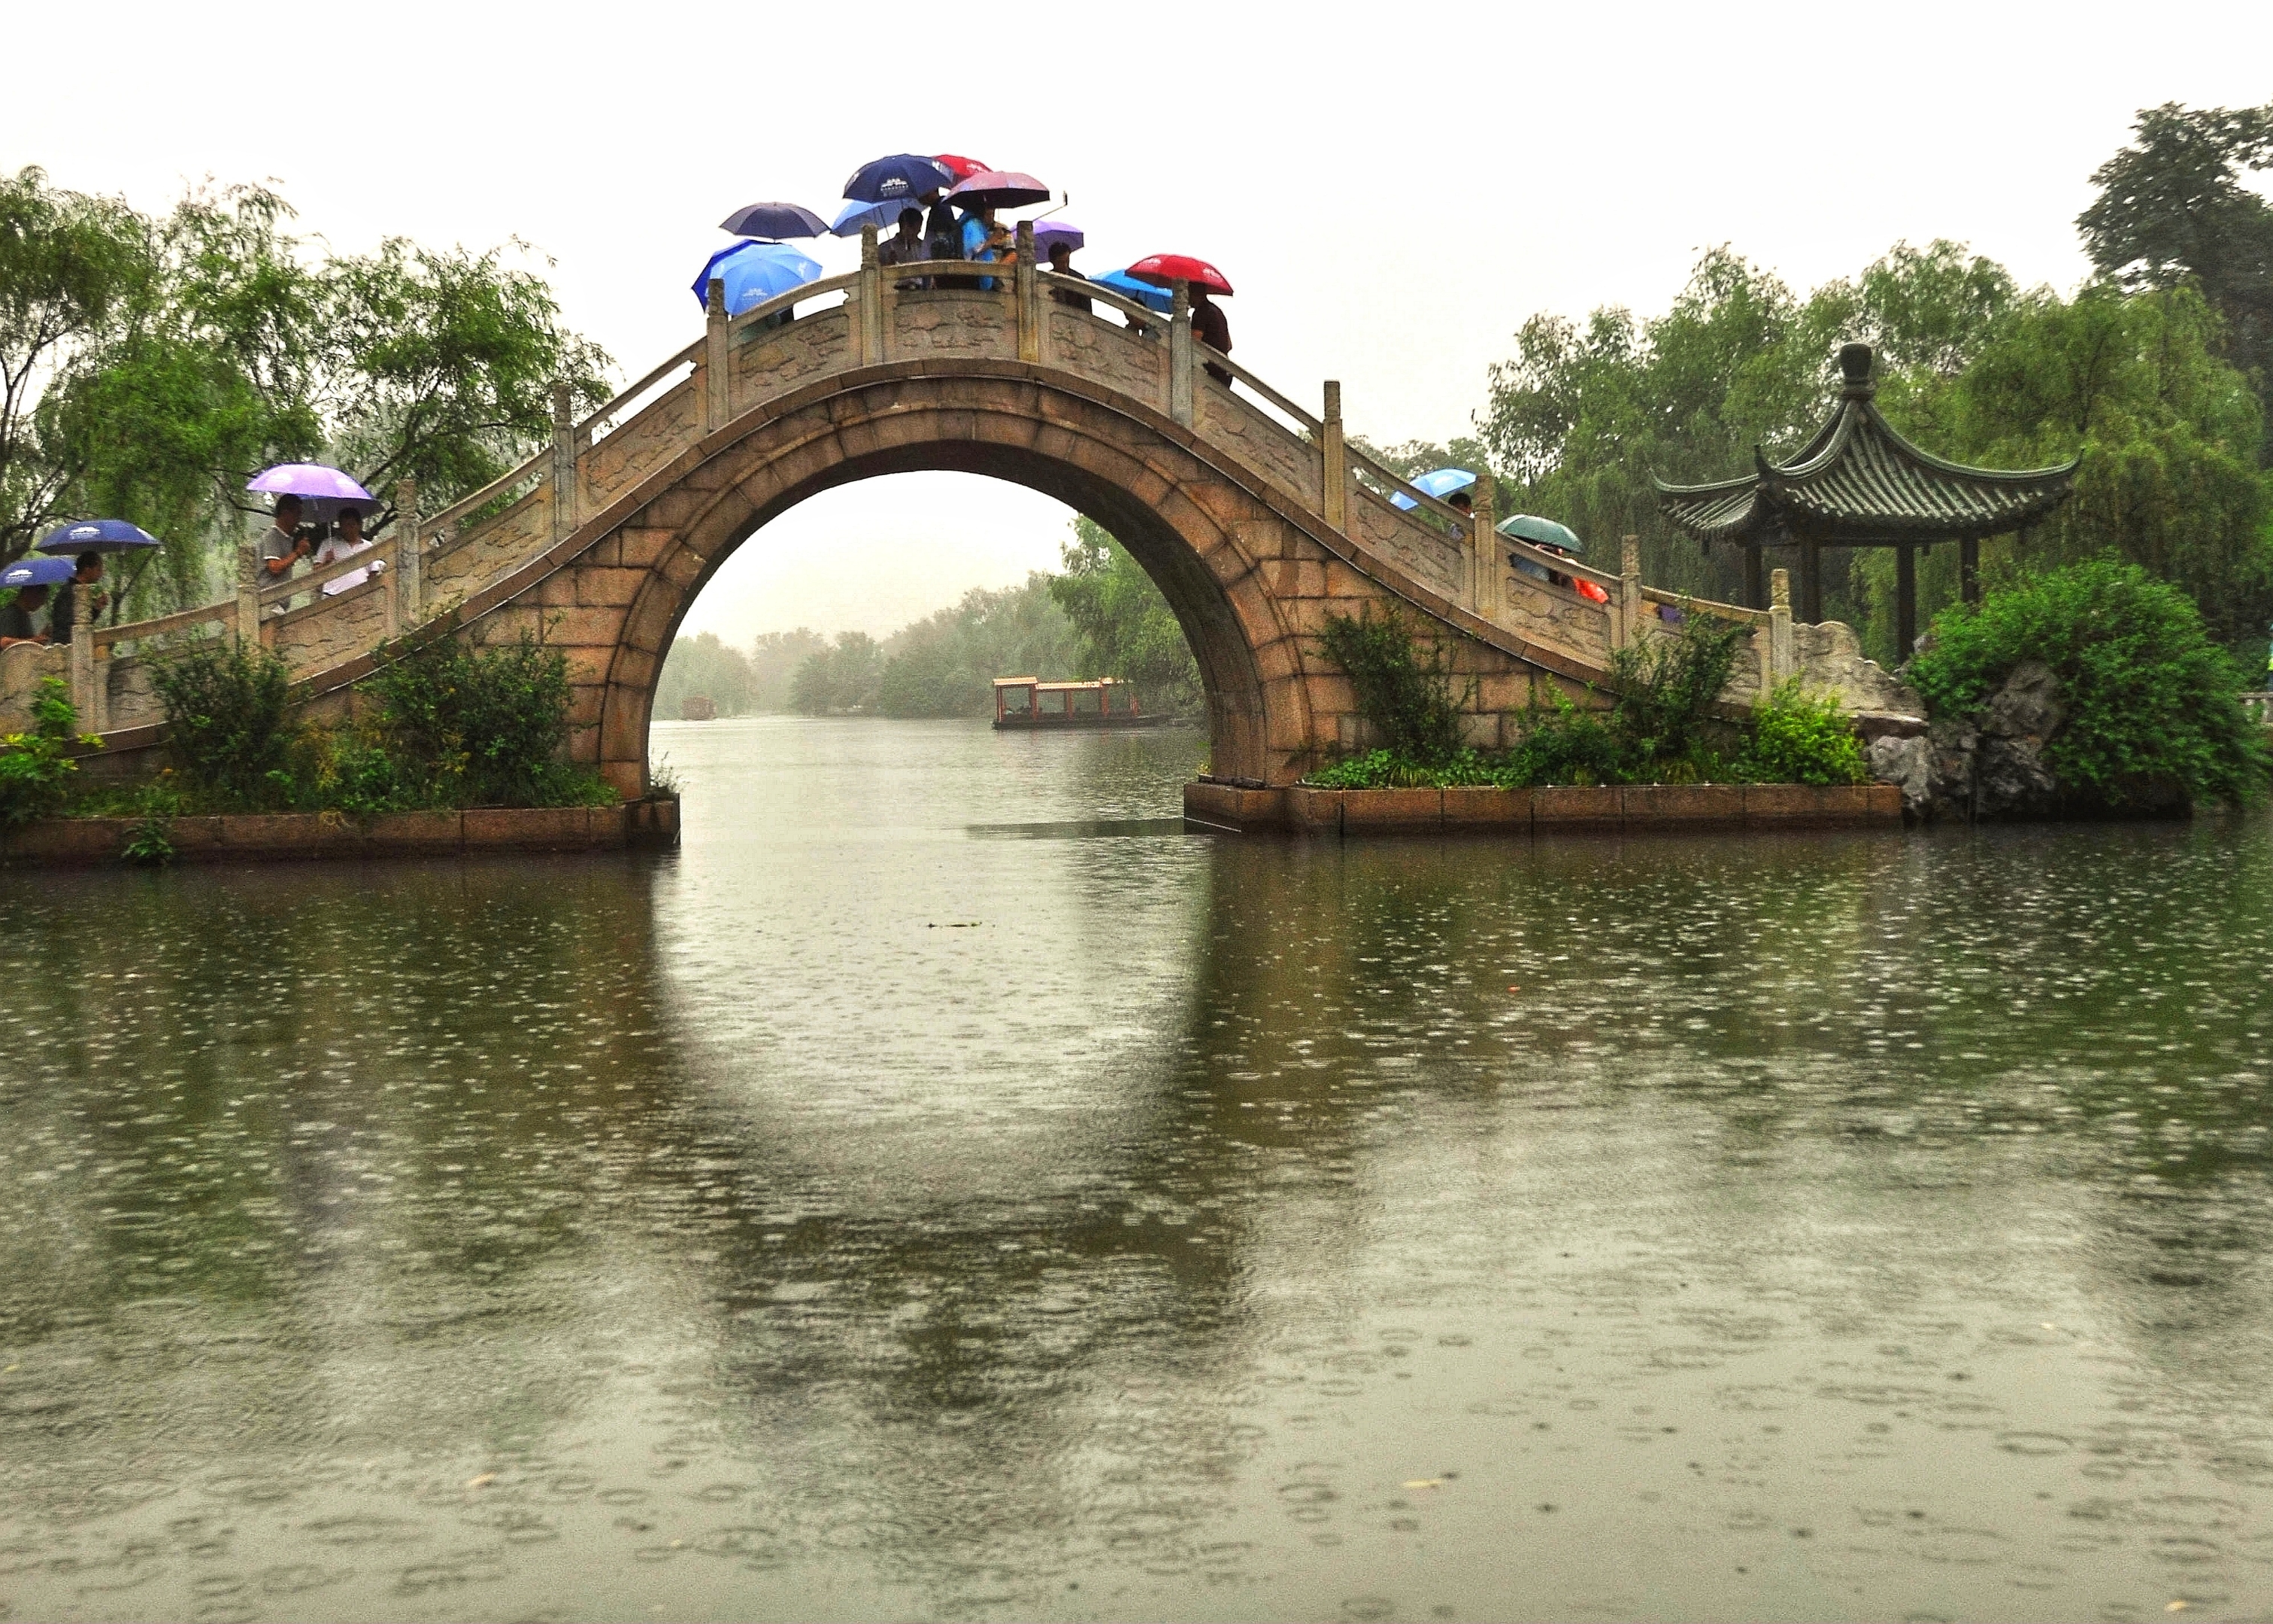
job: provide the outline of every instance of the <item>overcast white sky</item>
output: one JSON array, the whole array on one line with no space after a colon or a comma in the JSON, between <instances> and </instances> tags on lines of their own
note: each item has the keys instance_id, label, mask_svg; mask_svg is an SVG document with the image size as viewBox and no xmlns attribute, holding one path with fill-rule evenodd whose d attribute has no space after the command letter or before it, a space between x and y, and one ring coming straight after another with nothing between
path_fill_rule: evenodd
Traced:
<instances>
[{"instance_id":1,"label":"overcast white sky","mask_svg":"<svg viewBox=\"0 0 2273 1624\"><path fill-rule=\"evenodd\" d=\"M1097 270L1153 251L1191 251L1220 265L1241 291L1228 308L1241 359L1299 400L1338 376L1353 430L1388 441L1461 431L1520 322L1537 310L1662 309L1703 246L1726 241L1801 287L1855 271L1898 239L1960 238L2032 281L2070 286L2085 272L2071 223L2138 108L2164 101L2234 106L2273 99L2273 4L1586 5L1399 4L1373 7L834 4L272 4L205 0L196 4L11 7L0 161L157 210L202 177L279 181L309 230L349 250L392 235L483 249L517 236L544 255L570 322L607 347L627 379L694 335L701 315L687 287L736 205L783 198L831 213L844 176L866 157L897 150L964 152L1069 190ZM908 475L820 497L753 538L706 592L688 624L734 637L798 625L885 632L977 585L1000 585L1054 563L1066 512L1026 491L968 477ZM848 269L858 246L827 240L818 257Z\"/></svg>"}]
</instances>

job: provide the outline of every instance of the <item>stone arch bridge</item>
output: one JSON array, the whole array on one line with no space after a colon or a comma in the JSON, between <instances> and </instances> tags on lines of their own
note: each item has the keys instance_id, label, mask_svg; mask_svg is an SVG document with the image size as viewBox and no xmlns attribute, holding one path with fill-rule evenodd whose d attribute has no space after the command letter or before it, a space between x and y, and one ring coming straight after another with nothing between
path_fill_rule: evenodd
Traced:
<instances>
[{"instance_id":1,"label":"stone arch bridge","mask_svg":"<svg viewBox=\"0 0 2273 1624\"><path fill-rule=\"evenodd\" d=\"M151 668L184 640L218 633L261 642L284 657L316 710L344 708L351 688L405 634L509 640L524 632L566 650L575 690L571 751L630 797L645 793L652 697L664 658L686 608L724 558L770 520L821 490L882 474L942 468L995 475L1054 496L1117 535L1163 589L1197 657L1207 699L1217 778L1278 785L1367 740L1347 677L1318 652L1327 615L1400 610L1436 639L1469 692L1471 738L1493 747L1543 682L1584 697L1622 644L1664 633L1658 609L1676 599L1641 582L1631 544L1617 574L1552 558L1493 534L1489 490L1473 517L1421 493L1344 442L1337 385L1328 383L1316 414L1196 340L1182 292L1167 317L1021 259L994 289L919 288L879 268L871 236L859 271L806 286L730 319L714 300L702 337L581 422L559 400L551 448L442 513L419 518L413 491L397 490L403 514L375 551L280 585L256 578L248 545L235 598L150 621L90 628L64 649L0 650L0 727L43 674L68 674L81 715L120 767L163 741ZM1749 628L1752 649L1723 699L1746 704L1765 682L1797 670L1868 706L1889 685L1841 626L1793 627L1788 611L1707 605ZM1599 602L1512 567L1525 557L1602 587ZM377 558L386 570L334 597L311 589Z\"/></svg>"}]
</instances>

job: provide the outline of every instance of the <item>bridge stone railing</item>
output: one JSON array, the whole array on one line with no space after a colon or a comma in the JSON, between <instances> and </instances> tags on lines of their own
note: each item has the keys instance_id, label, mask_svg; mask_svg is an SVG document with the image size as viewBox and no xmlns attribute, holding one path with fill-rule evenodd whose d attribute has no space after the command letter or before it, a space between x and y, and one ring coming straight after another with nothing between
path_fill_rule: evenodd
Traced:
<instances>
[{"instance_id":1,"label":"bridge stone railing","mask_svg":"<svg viewBox=\"0 0 2273 1624\"><path fill-rule=\"evenodd\" d=\"M274 647L298 678L320 678L526 567L717 429L819 378L907 361L1023 362L1151 408L1267 483L1341 537L1358 568L1404 578L1449 605L1583 673L1607 673L1612 651L1636 639L1669 634L1658 610L1675 600L1642 584L1631 537L1619 573L1602 572L1497 535L1489 479L1471 515L1422 492L1346 441L1339 384L1328 382L1316 414L1196 339L1184 289L1165 317L1104 287L1036 266L1023 225L1024 254L994 289L912 286L911 268L881 266L873 232L864 236L860 270L816 282L729 318L713 290L702 336L581 421L560 390L551 444L484 488L423 519L410 483L397 487L397 519L373 550L282 583L264 580L247 542L233 598L148 621L91 628L67 659L58 651L0 653L0 726L24 709L40 675L68 674L84 726L120 744L139 743L162 715L151 679L155 662L188 640L224 635ZM1794 670L1840 689L1857 708L1883 708L1892 680L1819 633L1845 628L1794 628L1784 594L1772 611L1692 602L1686 609L1742 621L1754 646L1726 697L1739 703ZM1513 569L1517 558L1600 587L1603 602ZM317 590L326 581L366 566L374 578L334 597ZM1086 311L1048 296L1058 291L1091 301Z\"/></svg>"}]
</instances>

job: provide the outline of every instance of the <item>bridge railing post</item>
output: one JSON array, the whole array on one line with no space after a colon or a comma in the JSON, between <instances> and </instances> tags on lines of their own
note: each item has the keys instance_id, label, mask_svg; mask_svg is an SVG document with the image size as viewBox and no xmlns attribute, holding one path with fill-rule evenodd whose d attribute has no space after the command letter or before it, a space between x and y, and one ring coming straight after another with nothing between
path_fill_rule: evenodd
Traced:
<instances>
[{"instance_id":1,"label":"bridge railing post","mask_svg":"<svg viewBox=\"0 0 2273 1624\"><path fill-rule=\"evenodd\" d=\"M877 228L872 223L862 226L860 268L855 295L855 328L859 365L866 366L880 364L883 361L882 281Z\"/></svg>"},{"instance_id":2,"label":"bridge railing post","mask_svg":"<svg viewBox=\"0 0 2273 1624\"><path fill-rule=\"evenodd\" d=\"M101 690L95 657L93 589L82 582L73 591L71 640L68 659L70 687L79 726L86 731L101 732L107 725L104 715L106 695Z\"/></svg>"},{"instance_id":3,"label":"bridge railing post","mask_svg":"<svg viewBox=\"0 0 2273 1624\"><path fill-rule=\"evenodd\" d=\"M1034 260L1033 222L1021 220L1016 226L1014 281L1017 328L1017 356L1021 362L1039 362L1041 358L1042 310L1039 299L1039 278Z\"/></svg>"},{"instance_id":4,"label":"bridge railing post","mask_svg":"<svg viewBox=\"0 0 2273 1624\"><path fill-rule=\"evenodd\" d=\"M1189 428L1197 421L1194 391L1194 343L1189 282L1179 279L1174 282L1170 340L1169 415L1174 422Z\"/></svg>"},{"instance_id":5,"label":"bridge railing post","mask_svg":"<svg viewBox=\"0 0 2273 1624\"><path fill-rule=\"evenodd\" d=\"M1772 688L1792 675L1796 668L1793 645L1790 581L1789 570L1779 568L1770 572L1771 601L1768 646L1764 678L1766 686Z\"/></svg>"},{"instance_id":6,"label":"bridge railing post","mask_svg":"<svg viewBox=\"0 0 2273 1624\"><path fill-rule=\"evenodd\" d=\"M397 538L394 574L391 590L394 608L392 636L398 636L421 623L423 562L419 520L417 485L415 478L406 477L398 481L394 487Z\"/></svg>"},{"instance_id":7,"label":"bridge railing post","mask_svg":"<svg viewBox=\"0 0 2273 1624\"><path fill-rule=\"evenodd\" d=\"M1322 517L1336 533L1347 532L1348 469L1343 425L1340 383L1332 379L1324 381L1321 439Z\"/></svg>"},{"instance_id":8,"label":"bridge railing post","mask_svg":"<svg viewBox=\"0 0 2273 1624\"><path fill-rule=\"evenodd\" d=\"M557 544L574 532L578 520L578 485L572 386L563 379L553 384L553 427L551 465L552 538Z\"/></svg>"},{"instance_id":9,"label":"bridge railing post","mask_svg":"<svg viewBox=\"0 0 2273 1624\"><path fill-rule=\"evenodd\" d=\"M1625 647L1639 640L1645 604L1642 589L1639 535L1630 535L1622 537L1621 559L1621 587L1617 614L1614 618L1616 646Z\"/></svg>"},{"instance_id":10,"label":"bridge railing post","mask_svg":"<svg viewBox=\"0 0 2273 1624\"><path fill-rule=\"evenodd\" d=\"M241 543L236 597L236 635L239 647L248 652L258 648L260 641L259 594L262 573L257 542L247 540Z\"/></svg>"},{"instance_id":11,"label":"bridge railing post","mask_svg":"<svg viewBox=\"0 0 2273 1624\"><path fill-rule=\"evenodd\" d=\"M1474 578L1474 612L1489 622L1497 622L1501 614L1501 580L1504 572L1500 565L1498 539L1495 528L1496 491L1493 478L1488 470L1479 471L1472 492L1471 540Z\"/></svg>"},{"instance_id":12,"label":"bridge railing post","mask_svg":"<svg viewBox=\"0 0 2273 1624\"><path fill-rule=\"evenodd\" d=\"M703 427L707 434L723 427L730 415L729 399L730 377L724 280L711 278L706 291L706 329L704 355Z\"/></svg>"}]
</instances>

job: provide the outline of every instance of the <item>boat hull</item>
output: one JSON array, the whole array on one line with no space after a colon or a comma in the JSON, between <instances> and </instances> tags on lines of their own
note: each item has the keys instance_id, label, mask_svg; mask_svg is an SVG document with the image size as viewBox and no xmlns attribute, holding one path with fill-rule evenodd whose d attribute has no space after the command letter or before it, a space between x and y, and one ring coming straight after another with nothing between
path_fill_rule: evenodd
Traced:
<instances>
[{"instance_id":1,"label":"boat hull","mask_svg":"<svg viewBox=\"0 0 2273 1624\"><path fill-rule=\"evenodd\" d=\"M998 718L992 724L996 730L1046 731L1066 730L1120 730L1167 725L1174 719L1167 715L1084 715Z\"/></svg>"}]
</instances>

